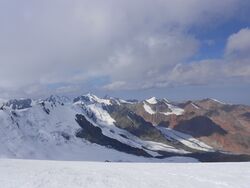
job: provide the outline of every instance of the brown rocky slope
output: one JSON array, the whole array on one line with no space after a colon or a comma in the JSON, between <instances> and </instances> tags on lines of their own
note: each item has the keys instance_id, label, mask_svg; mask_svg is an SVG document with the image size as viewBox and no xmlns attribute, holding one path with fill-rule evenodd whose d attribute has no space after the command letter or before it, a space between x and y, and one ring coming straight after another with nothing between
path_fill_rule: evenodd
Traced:
<instances>
[{"instance_id":1,"label":"brown rocky slope","mask_svg":"<svg viewBox=\"0 0 250 188\"><path fill-rule=\"evenodd\" d=\"M145 101L140 102L133 105L131 107L135 112L149 122L156 126L162 126L171 128L190 135L211 146L215 149L220 151L224 151L236 154L250 154L250 107L243 105L237 105L225 104L219 101L212 99L207 99L196 101L190 101L183 103L170 103L166 99L158 100L152 104ZM171 113L173 106L178 107L184 111L181 114ZM150 107L152 111L145 110L145 104Z\"/></svg>"}]
</instances>

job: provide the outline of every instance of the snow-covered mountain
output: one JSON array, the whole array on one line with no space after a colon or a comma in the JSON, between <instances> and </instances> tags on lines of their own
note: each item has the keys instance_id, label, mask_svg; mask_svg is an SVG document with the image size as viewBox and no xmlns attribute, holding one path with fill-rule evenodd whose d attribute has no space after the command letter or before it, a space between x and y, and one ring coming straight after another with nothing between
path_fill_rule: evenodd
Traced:
<instances>
[{"instance_id":1,"label":"snow-covered mountain","mask_svg":"<svg viewBox=\"0 0 250 188\"><path fill-rule=\"evenodd\" d=\"M142 101L128 101L110 97L100 98L92 94L88 94L77 97L71 101L68 97L51 96L43 100L24 99L3 101L0 110L0 157L7 158L53 159L58 160L128 161L168 161L168 157L178 156L182 157L183 161L195 160L195 158L201 161L243 161L250 160L249 156L245 155L234 155L227 153L221 148L210 145L209 136L200 138L196 130L191 130L189 123L187 132L185 127L171 124L174 119L183 118L187 116L191 118L196 117L196 114L190 112L190 108L200 113L204 112L203 101L189 104L173 103L165 99L159 99L153 98ZM220 131L227 131L220 127L212 127L213 134L221 133ZM226 107L221 103L212 106L218 110L217 105ZM209 135L212 129L205 125ZM198 126L202 127L203 123Z\"/></svg>"}]
</instances>

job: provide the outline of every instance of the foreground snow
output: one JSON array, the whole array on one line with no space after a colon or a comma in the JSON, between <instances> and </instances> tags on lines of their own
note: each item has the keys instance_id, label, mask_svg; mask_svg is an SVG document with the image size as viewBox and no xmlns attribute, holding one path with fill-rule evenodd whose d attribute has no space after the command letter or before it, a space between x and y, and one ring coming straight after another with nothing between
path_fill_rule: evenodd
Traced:
<instances>
[{"instance_id":1,"label":"foreground snow","mask_svg":"<svg viewBox=\"0 0 250 188\"><path fill-rule=\"evenodd\" d=\"M3 159L0 162L0 187L11 188L19 187L20 188L55 188L59 187L70 188L107 187L117 187L121 188L126 187L132 188L133 187L140 188L155 187L159 188L164 187L179 188L189 188L193 187L202 188L221 188L225 187L230 188L234 188L238 187L243 188L248 188L250 183L250 163L197 163L123 163L111 163L89 162L42 161L40 161Z\"/></svg>"}]
</instances>

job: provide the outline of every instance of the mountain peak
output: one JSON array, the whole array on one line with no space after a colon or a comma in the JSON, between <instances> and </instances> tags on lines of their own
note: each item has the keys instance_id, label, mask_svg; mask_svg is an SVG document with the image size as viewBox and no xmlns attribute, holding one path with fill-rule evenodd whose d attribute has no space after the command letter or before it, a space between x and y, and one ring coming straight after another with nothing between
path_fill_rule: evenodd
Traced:
<instances>
[{"instance_id":1,"label":"mountain peak","mask_svg":"<svg viewBox=\"0 0 250 188\"><path fill-rule=\"evenodd\" d=\"M111 103L110 99L106 99L100 98L95 95L91 93L87 93L87 94L81 96L74 99L74 102L83 101L83 102L92 103L99 103L107 105L111 105Z\"/></svg>"},{"instance_id":2,"label":"mountain peak","mask_svg":"<svg viewBox=\"0 0 250 188\"><path fill-rule=\"evenodd\" d=\"M32 106L32 100L30 99L25 99L21 98L23 99L14 99L10 100L5 103L5 106L9 107L15 110L18 109L18 110L22 109L29 108Z\"/></svg>"},{"instance_id":3,"label":"mountain peak","mask_svg":"<svg viewBox=\"0 0 250 188\"><path fill-rule=\"evenodd\" d=\"M157 104L158 102L157 98L156 97L152 97L146 100L146 102L148 102L150 104Z\"/></svg>"},{"instance_id":4,"label":"mountain peak","mask_svg":"<svg viewBox=\"0 0 250 188\"><path fill-rule=\"evenodd\" d=\"M225 103L216 99L212 98L209 100L211 100L218 103L222 104L226 104Z\"/></svg>"},{"instance_id":5,"label":"mountain peak","mask_svg":"<svg viewBox=\"0 0 250 188\"><path fill-rule=\"evenodd\" d=\"M65 103L70 102L70 99L68 97L64 96L54 95L50 95L46 100L46 101L54 103Z\"/></svg>"}]
</instances>

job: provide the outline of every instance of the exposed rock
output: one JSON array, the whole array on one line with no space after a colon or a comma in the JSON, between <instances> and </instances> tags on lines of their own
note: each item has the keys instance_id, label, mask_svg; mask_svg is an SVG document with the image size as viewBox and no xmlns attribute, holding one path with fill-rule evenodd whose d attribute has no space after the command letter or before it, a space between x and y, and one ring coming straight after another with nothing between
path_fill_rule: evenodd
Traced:
<instances>
[{"instance_id":1,"label":"exposed rock","mask_svg":"<svg viewBox=\"0 0 250 188\"><path fill-rule=\"evenodd\" d=\"M131 154L138 155L136 156L152 157L152 156L143 150L138 148L135 148L133 147L120 142L117 140L106 136L102 134L102 130L98 127L96 127L87 120L83 115L79 114L76 115L76 120L82 129L83 130L78 131L76 134L77 137L84 138L90 142L105 146L109 148L113 148L119 151L125 152Z\"/></svg>"},{"instance_id":2,"label":"exposed rock","mask_svg":"<svg viewBox=\"0 0 250 188\"><path fill-rule=\"evenodd\" d=\"M18 99L20 100L14 99L15 100L10 100L4 105L10 107L15 110L18 109L18 110L23 109L30 108L32 103L32 100L30 99Z\"/></svg>"},{"instance_id":3,"label":"exposed rock","mask_svg":"<svg viewBox=\"0 0 250 188\"><path fill-rule=\"evenodd\" d=\"M212 120L205 116L198 116L188 120L186 120L182 121L175 126L174 129L191 135L197 138L206 136L210 136L214 134L224 135L228 133L218 125L212 121Z\"/></svg>"}]
</instances>

